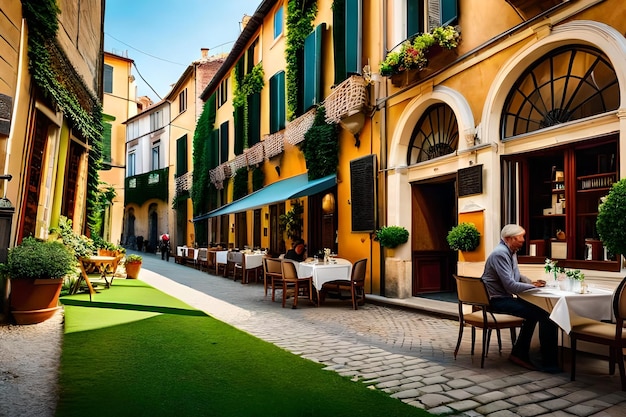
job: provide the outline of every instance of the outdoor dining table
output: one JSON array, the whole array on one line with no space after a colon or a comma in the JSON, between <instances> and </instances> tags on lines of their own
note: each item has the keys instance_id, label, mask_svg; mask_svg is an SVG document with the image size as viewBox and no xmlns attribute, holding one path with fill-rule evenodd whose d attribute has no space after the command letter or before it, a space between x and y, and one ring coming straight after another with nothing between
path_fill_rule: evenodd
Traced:
<instances>
[{"instance_id":1,"label":"outdoor dining table","mask_svg":"<svg viewBox=\"0 0 626 417\"><path fill-rule=\"evenodd\" d=\"M81 282L84 280L89 290L90 302L92 295L96 293L96 292L89 278L88 272L91 268L95 268L103 279L105 283L106 288L110 287L117 265L119 261L117 257L111 256L90 256L88 257L83 257L79 258L79 264L81 272L73 287L71 289L70 293L73 294L77 293L80 287ZM107 275L110 270L111 277L111 281L109 281Z\"/></svg>"},{"instance_id":2,"label":"outdoor dining table","mask_svg":"<svg viewBox=\"0 0 626 417\"><path fill-rule=\"evenodd\" d=\"M298 277L306 277L311 276L313 284L319 299L319 293L325 283L336 280L350 280L352 267L352 263L348 260L340 258L331 258L331 260L327 262L316 260L309 260L298 263Z\"/></svg>"},{"instance_id":3,"label":"outdoor dining table","mask_svg":"<svg viewBox=\"0 0 626 417\"><path fill-rule=\"evenodd\" d=\"M255 280L258 279L258 272L262 267L263 258L265 254L261 252L257 252L249 253L243 252L243 258L242 268L244 269L242 272L243 276L242 279L242 283L247 283L248 278L247 276L249 272L254 271L255 273Z\"/></svg>"},{"instance_id":4,"label":"outdoor dining table","mask_svg":"<svg viewBox=\"0 0 626 417\"><path fill-rule=\"evenodd\" d=\"M613 319L612 304L613 291L608 289L593 287L588 289L587 293L572 292L554 288L543 287L541 288L534 288L518 294L521 298L539 306L550 313L550 318L564 331L569 334L573 326L579 323L586 318L589 318L600 321L610 321Z\"/></svg>"}]
</instances>

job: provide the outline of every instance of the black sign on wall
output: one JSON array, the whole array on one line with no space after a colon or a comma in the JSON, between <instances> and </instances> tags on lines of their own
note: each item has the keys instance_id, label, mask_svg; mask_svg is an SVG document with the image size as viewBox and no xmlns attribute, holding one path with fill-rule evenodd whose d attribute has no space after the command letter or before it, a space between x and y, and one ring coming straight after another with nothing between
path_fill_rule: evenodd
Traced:
<instances>
[{"instance_id":1,"label":"black sign on wall","mask_svg":"<svg viewBox=\"0 0 626 417\"><path fill-rule=\"evenodd\" d=\"M458 172L458 193L459 197L477 194L482 194L483 190L482 175L482 170L483 164L479 165L475 165L468 168L460 169Z\"/></svg>"},{"instance_id":2,"label":"black sign on wall","mask_svg":"<svg viewBox=\"0 0 626 417\"><path fill-rule=\"evenodd\" d=\"M377 166L376 155L372 154L361 158L350 161L351 210L352 228L352 232L371 232L375 230L376 222L376 174Z\"/></svg>"}]
</instances>

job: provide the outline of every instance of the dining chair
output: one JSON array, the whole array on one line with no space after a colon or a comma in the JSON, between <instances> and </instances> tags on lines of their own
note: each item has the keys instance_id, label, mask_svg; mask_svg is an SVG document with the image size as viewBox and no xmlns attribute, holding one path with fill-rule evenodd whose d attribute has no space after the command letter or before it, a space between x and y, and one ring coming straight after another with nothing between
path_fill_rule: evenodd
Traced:
<instances>
[{"instance_id":1,"label":"dining chair","mask_svg":"<svg viewBox=\"0 0 626 417\"><path fill-rule=\"evenodd\" d=\"M500 329L510 329L511 339L514 344L517 336L516 328L521 327L525 319L507 314L493 313L490 309L490 305L488 293L485 285L481 278L461 276L454 275L457 285L459 316L459 333L454 355L456 360L462 339L465 324L471 325L471 354L474 354L476 334L476 328L482 329L482 343L481 368L484 368L484 360L488 353L490 338L492 330L496 330L498 340L499 350L501 353L502 347ZM464 306L472 306L472 312L468 313L464 313Z\"/></svg>"},{"instance_id":2,"label":"dining chair","mask_svg":"<svg viewBox=\"0 0 626 417\"><path fill-rule=\"evenodd\" d=\"M351 275L349 280L345 279L335 280L324 283L323 287L318 297L318 307L328 291L339 292L342 290L350 291L352 303L352 309L357 310L359 305L364 305L366 297L365 292L365 281L366 275L367 259L365 258L357 261L352 265Z\"/></svg>"},{"instance_id":3,"label":"dining chair","mask_svg":"<svg viewBox=\"0 0 626 417\"><path fill-rule=\"evenodd\" d=\"M264 288L265 296L267 296L268 287L271 287L272 302L275 300L275 291L277 287L282 288L282 272L281 259L275 258L263 257L264 281Z\"/></svg>"},{"instance_id":4,"label":"dining chair","mask_svg":"<svg viewBox=\"0 0 626 417\"><path fill-rule=\"evenodd\" d=\"M298 298L300 297L302 289L302 294L307 296L310 301L314 304L312 293L312 277L299 277L296 263L290 260L284 259L281 261L282 275L282 307L285 307L287 296L291 294L293 297L293 303L292 307L293 309L297 308Z\"/></svg>"},{"instance_id":5,"label":"dining chair","mask_svg":"<svg viewBox=\"0 0 626 417\"><path fill-rule=\"evenodd\" d=\"M199 248L197 252L197 256L196 263L195 262L196 269L198 269L202 271L208 270L208 249L206 248Z\"/></svg>"},{"instance_id":6,"label":"dining chair","mask_svg":"<svg viewBox=\"0 0 626 417\"><path fill-rule=\"evenodd\" d=\"M615 363L619 367L622 391L626 391L626 376L623 351L626 346L626 334L624 327L626 316L626 278L624 278L616 288L613 299L613 310L615 321L610 323L591 319L586 319L579 324L573 326L569 334L570 338L571 354L571 381L575 381L577 344L579 340L593 343L608 346L609 350L609 374L614 376L615 370Z\"/></svg>"},{"instance_id":7,"label":"dining chair","mask_svg":"<svg viewBox=\"0 0 626 417\"><path fill-rule=\"evenodd\" d=\"M241 264L243 261L243 254L238 251L229 251L227 254L227 261L226 266L224 272L224 277L229 277L232 275L236 282L237 276L235 273L236 270L235 267L236 264Z\"/></svg>"}]
</instances>

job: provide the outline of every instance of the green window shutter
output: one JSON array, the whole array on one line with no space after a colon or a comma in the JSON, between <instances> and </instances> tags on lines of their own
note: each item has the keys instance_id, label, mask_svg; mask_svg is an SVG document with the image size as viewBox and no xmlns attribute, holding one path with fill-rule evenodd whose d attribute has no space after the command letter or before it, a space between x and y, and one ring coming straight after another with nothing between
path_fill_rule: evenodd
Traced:
<instances>
[{"instance_id":1,"label":"green window shutter","mask_svg":"<svg viewBox=\"0 0 626 417\"><path fill-rule=\"evenodd\" d=\"M303 86L304 91L303 98L303 111L305 112L311 107L321 102L321 72L322 64L321 60L322 52L322 36L326 25L323 23L316 27L314 31L305 39L304 48L304 62L303 77L304 75Z\"/></svg>"},{"instance_id":2,"label":"green window shutter","mask_svg":"<svg viewBox=\"0 0 626 417\"><path fill-rule=\"evenodd\" d=\"M344 4L345 7L340 7L340 2L346 0L336 0L333 10L333 43L334 47L333 52L335 64L334 68L335 72L334 84L339 84L347 78L346 63L347 38L346 24L347 4Z\"/></svg>"},{"instance_id":3,"label":"green window shutter","mask_svg":"<svg viewBox=\"0 0 626 417\"><path fill-rule=\"evenodd\" d=\"M441 0L441 26L453 25L457 22L458 14L458 5L457 0Z\"/></svg>"},{"instance_id":4,"label":"green window shutter","mask_svg":"<svg viewBox=\"0 0 626 417\"><path fill-rule=\"evenodd\" d=\"M228 150L229 140L228 136L229 132L229 125L228 120L220 125L219 134L220 142L220 154L219 152L220 158L219 163L223 163L228 161L229 149Z\"/></svg>"},{"instance_id":5,"label":"green window shutter","mask_svg":"<svg viewBox=\"0 0 626 417\"><path fill-rule=\"evenodd\" d=\"M261 96L260 92L252 95L248 97L249 102L248 105L248 146L251 147L256 143L260 142L261 120Z\"/></svg>"},{"instance_id":6,"label":"green window shutter","mask_svg":"<svg viewBox=\"0 0 626 417\"><path fill-rule=\"evenodd\" d=\"M180 176L188 172L187 155L188 144L187 143L187 136L185 133L181 138L177 139L176 144L176 176Z\"/></svg>"},{"instance_id":7,"label":"green window shutter","mask_svg":"<svg viewBox=\"0 0 626 417\"><path fill-rule=\"evenodd\" d=\"M362 45L361 38L361 22L362 18L361 13L361 0L345 0L345 54L346 76L349 74L360 74L362 69L360 56L361 56Z\"/></svg>"},{"instance_id":8,"label":"green window shutter","mask_svg":"<svg viewBox=\"0 0 626 417\"><path fill-rule=\"evenodd\" d=\"M105 170L111 170L111 135L112 127L111 123L105 121L103 124L102 152L102 160L103 164L102 169Z\"/></svg>"},{"instance_id":9,"label":"green window shutter","mask_svg":"<svg viewBox=\"0 0 626 417\"><path fill-rule=\"evenodd\" d=\"M109 65L105 64L104 63L103 72L103 92L106 93L112 93L113 91L113 67Z\"/></svg>"},{"instance_id":10,"label":"green window shutter","mask_svg":"<svg viewBox=\"0 0 626 417\"><path fill-rule=\"evenodd\" d=\"M243 154L244 146L244 125L246 122L244 115L244 107L237 107L233 113L234 121L234 131L235 135L234 142L234 151L235 155Z\"/></svg>"},{"instance_id":11,"label":"green window shutter","mask_svg":"<svg viewBox=\"0 0 626 417\"><path fill-rule=\"evenodd\" d=\"M423 0L407 0L407 38L408 38L415 34L424 32L423 21L423 10L421 5Z\"/></svg>"},{"instance_id":12,"label":"green window shutter","mask_svg":"<svg viewBox=\"0 0 626 417\"><path fill-rule=\"evenodd\" d=\"M209 156L210 154L209 165L209 169L213 169L219 165L219 129L215 129L211 132L210 143L210 149Z\"/></svg>"},{"instance_id":13,"label":"green window shutter","mask_svg":"<svg viewBox=\"0 0 626 417\"><path fill-rule=\"evenodd\" d=\"M274 133L285 128L286 120L286 102L285 97L286 93L285 86L285 74L283 70L270 78L270 133Z\"/></svg>"}]
</instances>

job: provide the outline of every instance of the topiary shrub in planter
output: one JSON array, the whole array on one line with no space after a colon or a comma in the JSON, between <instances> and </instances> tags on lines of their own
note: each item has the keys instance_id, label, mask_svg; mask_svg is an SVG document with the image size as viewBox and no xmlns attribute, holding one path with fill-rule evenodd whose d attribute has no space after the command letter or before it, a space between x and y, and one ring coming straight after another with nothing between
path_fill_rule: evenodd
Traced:
<instances>
[{"instance_id":1,"label":"topiary shrub in planter","mask_svg":"<svg viewBox=\"0 0 626 417\"><path fill-rule=\"evenodd\" d=\"M463 251L473 251L480 245L480 233L473 223L460 223L449 231L447 237L447 241L451 249Z\"/></svg>"},{"instance_id":2,"label":"topiary shrub in planter","mask_svg":"<svg viewBox=\"0 0 626 417\"><path fill-rule=\"evenodd\" d=\"M596 228L601 241L610 253L616 255L626 255L626 179L622 179L613 185L607 196L602 198L598 210L598 214L596 222Z\"/></svg>"},{"instance_id":3,"label":"topiary shrub in planter","mask_svg":"<svg viewBox=\"0 0 626 417\"><path fill-rule=\"evenodd\" d=\"M2 265L2 273L10 279L11 286L10 301L11 314L18 324L35 324L51 318L58 309L58 300L64 277L75 271L76 259L64 245L57 241L41 241L29 236L23 240L21 244L9 249L6 264Z\"/></svg>"},{"instance_id":4,"label":"topiary shrub in planter","mask_svg":"<svg viewBox=\"0 0 626 417\"><path fill-rule=\"evenodd\" d=\"M380 242L381 246L392 249L398 246L407 242L409 237L409 233L407 229L401 226L384 226L376 230L374 240Z\"/></svg>"}]
</instances>

